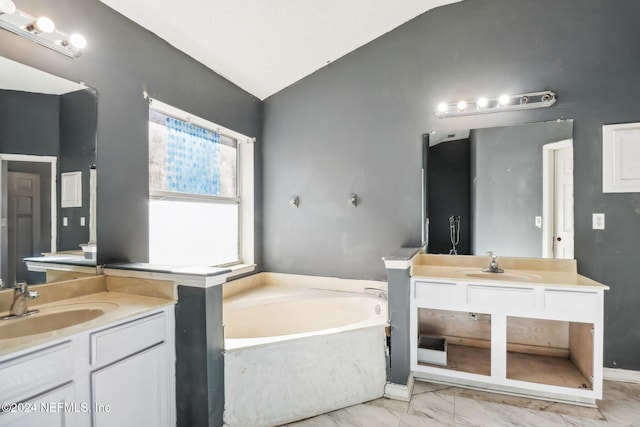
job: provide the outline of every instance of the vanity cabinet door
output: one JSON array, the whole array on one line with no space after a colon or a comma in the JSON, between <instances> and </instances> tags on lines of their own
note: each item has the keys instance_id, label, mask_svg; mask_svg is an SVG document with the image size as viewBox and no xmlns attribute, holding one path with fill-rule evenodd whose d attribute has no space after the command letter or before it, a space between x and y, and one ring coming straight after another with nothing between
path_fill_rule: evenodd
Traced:
<instances>
[{"instance_id":1,"label":"vanity cabinet door","mask_svg":"<svg viewBox=\"0 0 640 427\"><path fill-rule=\"evenodd\" d=\"M167 390L168 378L166 355L166 344L162 343L97 371L92 374L91 383L93 408L93 427L108 427L169 426Z\"/></svg>"},{"instance_id":2,"label":"vanity cabinet door","mask_svg":"<svg viewBox=\"0 0 640 427\"><path fill-rule=\"evenodd\" d=\"M75 394L73 384L69 384L25 402L20 407L10 408L11 412L0 413L0 425L6 427L72 427L77 425L76 418L78 412L85 411L90 408L79 406L75 401Z\"/></svg>"}]
</instances>

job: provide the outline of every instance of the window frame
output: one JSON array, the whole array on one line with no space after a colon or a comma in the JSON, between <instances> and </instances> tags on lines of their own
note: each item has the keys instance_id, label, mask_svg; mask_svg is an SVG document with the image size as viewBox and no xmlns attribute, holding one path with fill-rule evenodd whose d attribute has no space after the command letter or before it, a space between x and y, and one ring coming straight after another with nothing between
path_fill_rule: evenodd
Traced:
<instances>
[{"instance_id":1,"label":"window frame","mask_svg":"<svg viewBox=\"0 0 640 427\"><path fill-rule=\"evenodd\" d=\"M234 204L238 205L238 261L215 265L217 267L229 267L232 271L232 275L242 274L255 270L254 239L254 146L256 139L224 127L153 98L148 97L149 109L171 117L217 133L225 137L235 140L237 144L236 153L236 197L204 195L157 190L152 190L149 184L149 200L167 200L186 201Z\"/></svg>"}]
</instances>

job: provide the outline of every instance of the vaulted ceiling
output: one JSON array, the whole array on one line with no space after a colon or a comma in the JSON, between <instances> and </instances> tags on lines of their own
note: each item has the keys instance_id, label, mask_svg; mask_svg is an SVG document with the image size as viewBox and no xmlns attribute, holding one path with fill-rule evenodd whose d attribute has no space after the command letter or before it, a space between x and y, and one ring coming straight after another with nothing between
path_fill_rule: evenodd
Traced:
<instances>
[{"instance_id":1,"label":"vaulted ceiling","mask_svg":"<svg viewBox=\"0 0 640 427\"><path fill-rule=\"evenodd\" d=\"M419 15L433 8L461 0L184 0L179 2L167 0L100 0L105 4L145 28L258 98L264 99L363 45Z\"/></svg>"}]
</instances>

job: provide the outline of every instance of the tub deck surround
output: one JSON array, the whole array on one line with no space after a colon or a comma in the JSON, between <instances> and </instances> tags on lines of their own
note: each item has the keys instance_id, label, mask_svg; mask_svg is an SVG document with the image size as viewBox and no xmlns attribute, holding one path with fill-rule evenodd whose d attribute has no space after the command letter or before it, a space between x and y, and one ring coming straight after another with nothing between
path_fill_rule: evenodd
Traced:
<instances>
[{"instance_id":1,"label":"tub deck surround","mask_svg":"<svg viewBox=\"0 0 640 427\"><path fill-rule=\"evenodd\" d=\"M386 283L374 281L342 279L272 273L261 273L224 284L225 359L225 422L230 426L266 426L279 425L383 396L386 379L385 346L386 302L383 298L366 293L365 288L386 289Z\"/></svg>"},{"instance_id":2,"label":"tub deck surround","mask_svg":"<svg viewBox=\"0 0 640 427\"><path fill-rule=\"evenodd\" d=\"M165 287L165 296L140 289L138 294L116 292L112 291L109 282L116 288L120 286L117 278L108 278L104 276L93 277L41 285L34 287L41 294L38 299L30 301L29 309L39 309L43 312L53 312L65 309L73 305L85 307L95 306L105 309L105 313L97 318L86 322L59 330L12 338L0 339L0 356L79 333L88 330L132 317L150 310L175 304L175 299L166 297L167 290ZM13 294L13 289L0 290L0 317L8 314ZM23 319L3 320L0 326L21 321Z\"/></svg>"},{"instance_id":3,"label":"tub deck surround","mask_svg":"<svg viewBox=\"0 0 640 427\"><path fill-rule=\"evenodd\" d=\"M412 373L418 378L499 392L530 396L555 401L592 406L602 397L602 380L603 310L604 292L610 287L578 274L576 260L499 257L499 266L505 273L488 273L481 270L488 266L488 257L419 254L412 260L410 286L410 352ZM419 361L417 342L420 335L447 339L446 367Z\"/></svg>"}]
</instances>

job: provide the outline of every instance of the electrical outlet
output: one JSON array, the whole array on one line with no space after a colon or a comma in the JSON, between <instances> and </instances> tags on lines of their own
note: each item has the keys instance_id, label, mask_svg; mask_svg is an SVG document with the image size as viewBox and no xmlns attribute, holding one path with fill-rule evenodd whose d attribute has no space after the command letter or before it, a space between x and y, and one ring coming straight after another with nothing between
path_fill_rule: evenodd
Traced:
<instances>
[{"instance_id":1,"label":"electrical outlet","mask_svg":"<svg viewBox=\"0 0 640 427\"><path fill-rule=\"evenodd\" d=\"M63 226L66 226L64 227L68 226L68 217L63 217Z\"/></svg>"},{"instance_id":2,"label":"electrical outlet","mask_svg":"<svg viewBox=\"0 0 640 427\"><path fill-rule=\"evenodd\" d=\"M592 228L595 229L599 229L601 230L605 229L605 214L603 213L593 213L592 218Z\"/></svg>"},{"instance_id":3,"label":"electrical outlet","mask_svg":"<svg viewBox=\"0 0 640 427\"><path fill-rule=\"evenodd\" d=\"M80 226L85 226L85 217L80 217Z\"/></svg>"}]
</instances>

